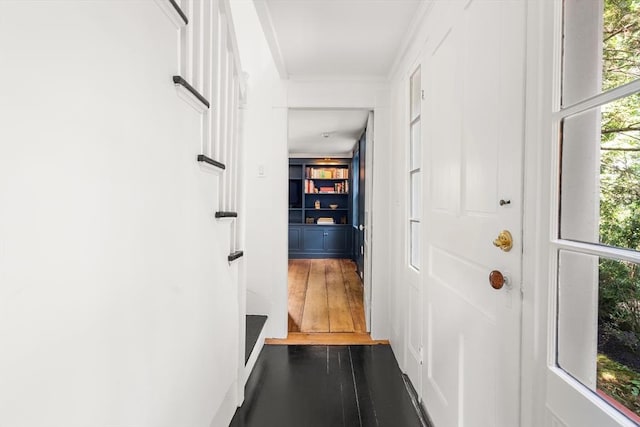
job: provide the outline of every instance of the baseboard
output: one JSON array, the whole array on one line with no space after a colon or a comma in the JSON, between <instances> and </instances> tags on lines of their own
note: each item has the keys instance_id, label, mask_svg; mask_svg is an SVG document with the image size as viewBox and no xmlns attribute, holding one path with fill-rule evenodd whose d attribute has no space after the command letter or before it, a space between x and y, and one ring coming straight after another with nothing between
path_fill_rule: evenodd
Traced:
<instances>
[{"instance_id":1,"label":"baseboard","mask_svg":"<svg viewBox=\"0 0 640 427\"><path fill-rule=\"evenodd\" d=\"M228 389L222 402L215 416L209 425L209 427L228 427L230 424L237 408L237 392L238 386L237 381L234 381Z\"/></svg>"},{"instance_id":2,"label":"baseboard","mask_svg":"<svg viewBox=\"0 0 640 427\"><path fill-rule=\"evenodd\" d=\"M422 416L421 417L426 423L426 427L435 427L431 418L426 410L426 409L424 405L424 401L420 401L419 404L419 410Z\"/></svg>"},{"instance_id":3,"label":"baseboard","mask_svg":"<svg viewBox=\"0 0 640 427\"><path fill-rule=\"evenodd\" d=\"M403 380L408 393L410 396L411 401L418 416L422 427L434 427L433 423L430 418L423 404L423 402L419 397L410 379L407 374L402 374Z\"/></svg>"}]
</instances>

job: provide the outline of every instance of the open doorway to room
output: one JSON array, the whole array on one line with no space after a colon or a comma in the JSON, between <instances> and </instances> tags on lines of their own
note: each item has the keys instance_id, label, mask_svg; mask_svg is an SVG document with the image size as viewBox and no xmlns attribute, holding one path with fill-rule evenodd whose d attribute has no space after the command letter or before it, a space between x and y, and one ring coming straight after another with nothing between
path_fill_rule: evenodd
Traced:
<instances>
[{"instance_id":1,"label":"open doorway to room","mask_svg":"<svg viewBox=\"0 0 640 427\"><path fill-rule=\"evenodd\" d=\"M368 172L366 158L368 128L372 127L372 113L366 110L328 109L290 109L288 122L289 170L289 213L288 328L290 341L293 337L316 340L368 340L368 303L365 282L367 278L365 258L369 249L365 235L367 222L366 193L366 180Z\"/></svg>"}]
</instances>

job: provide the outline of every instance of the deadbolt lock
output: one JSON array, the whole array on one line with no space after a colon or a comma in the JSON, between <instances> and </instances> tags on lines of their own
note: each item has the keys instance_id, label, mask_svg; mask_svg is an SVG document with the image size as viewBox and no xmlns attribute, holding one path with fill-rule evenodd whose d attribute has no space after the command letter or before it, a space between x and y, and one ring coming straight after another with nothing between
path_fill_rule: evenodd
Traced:
<instances>
[{"instance_id":1,"label":"deadbolt lock","mask_svg":"<svg viewBox=\"0 0 640 427\"><path fill-rule=\"evenodd\" d=\"M511 233L507 230L502 230L499 234L497 238L493 242L494 246L499 247L502 251L507 252L511 250L513 246L513 241Z\"/></svg>"}]
</instances>

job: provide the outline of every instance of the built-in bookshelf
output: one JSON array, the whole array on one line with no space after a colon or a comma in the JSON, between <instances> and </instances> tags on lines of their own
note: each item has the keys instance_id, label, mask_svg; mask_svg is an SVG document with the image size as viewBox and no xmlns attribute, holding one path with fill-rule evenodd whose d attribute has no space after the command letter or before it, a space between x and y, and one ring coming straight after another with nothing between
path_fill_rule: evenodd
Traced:
<instances>
[{"instance_id":1,"label":"built-in bookshelf","mask_svg":"<svg viewBox=\"0 0 640 427\"><path fill-rule=\"evenodd\" d=\"M332 224L350 224L351 201L349 197L350 179L350 163L341 163L329 165L302 163L302 164L289 164L289 224L319 224L323 225Z\"/></svg>"},{"instance_id":2,"label":"built-in bookshelf","mask_svg":"<svg viewBox=\"0 0 640 427\"><path fill-rule=\"evenodd\" d=\"M315 255L321 256L333 251L337 255L346 254L350 247L350 240L348 236L348 227L351 221L352 209L352 198L350 194L352 180L350 167L351 159L340 159L328 161L321 159L290 159L289 168L289 235L290 257L294 253L303 257Z\"/></svg>"}]
</instances>

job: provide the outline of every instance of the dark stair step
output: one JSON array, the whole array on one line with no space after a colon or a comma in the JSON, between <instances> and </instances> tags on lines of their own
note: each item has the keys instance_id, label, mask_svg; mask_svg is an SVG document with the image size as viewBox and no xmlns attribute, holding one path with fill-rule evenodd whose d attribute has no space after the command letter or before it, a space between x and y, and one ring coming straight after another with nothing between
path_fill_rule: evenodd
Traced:
<instances>
[{"instance_id":1,"label":"dark stair step","mask_svg":"<svg viewBox=\"0 0 640 427\"><path fill-rule=\"evenodd\" d=\"M259 336L267 320L267 316L261 315L246 315L246 334L245 341L246 339L245 354L245 365L248 361L252 351L256 344Z\"/></svg>"}]
</instances>

